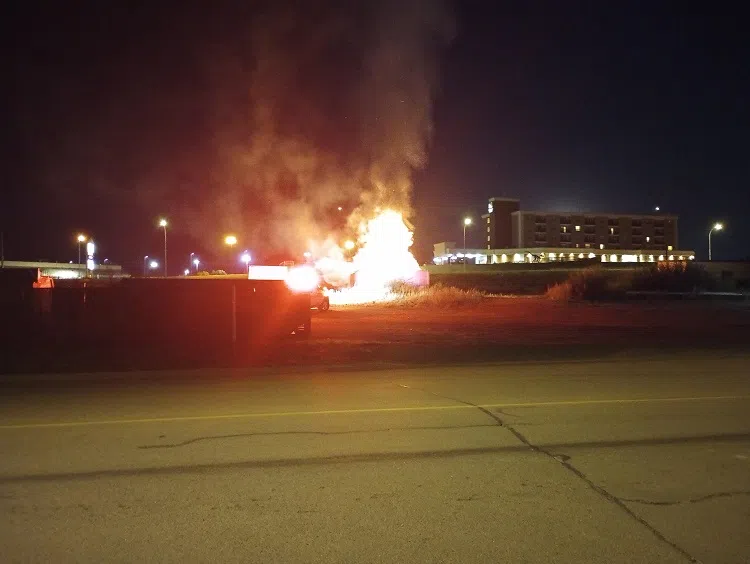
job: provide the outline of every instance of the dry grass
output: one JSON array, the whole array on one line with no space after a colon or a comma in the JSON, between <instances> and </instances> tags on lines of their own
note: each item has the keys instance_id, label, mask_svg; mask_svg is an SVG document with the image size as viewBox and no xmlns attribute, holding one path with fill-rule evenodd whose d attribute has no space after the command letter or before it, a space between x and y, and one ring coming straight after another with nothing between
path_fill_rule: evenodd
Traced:
<instances>
[{"instance_id":1,"label":"dry grass","mask_svg":"<svg viewBox=\"0 0 750 564\"><path fill-rule=\"evenodd\" d=\"M391 288L395 298L383 304L392 307L412 307L450 309L459 308L478 304L490 296L480 290L466 290L440 284L434 284L427 287L416 287L406 284L396 284Z\"/></svg>"}]
</instances>

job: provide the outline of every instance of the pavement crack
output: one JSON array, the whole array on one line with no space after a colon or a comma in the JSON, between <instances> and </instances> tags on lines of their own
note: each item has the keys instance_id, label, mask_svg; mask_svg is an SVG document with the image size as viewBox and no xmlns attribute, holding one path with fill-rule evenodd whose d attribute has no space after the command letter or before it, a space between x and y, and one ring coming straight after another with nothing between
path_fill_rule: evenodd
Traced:
<instances>
[{"instance_id":1,"label":"pavement crack","mask_svg":"<svg viewBox=\"0 0 750 564\"><path fill-rule=\"evenodd\" d=\"M241 433L196 437L179 442L174 443L141 445L136 448L144 450L153 449L166 449L182 447L204 441L221 440L239 438L248 438L268 436L288 436L292 435L303 436L330 436L375 433L381 433L397 431L441 430L463 429L485 427L492 427L496 426L492 424L476 425L427 426L411 427L395 427L355 430L333 431L292 431L258 432Z\"/></svg>"},{"instance_id":2,"label":"pavement crack","mask_svg":"<svg viewBox=\"0 0 750 564\"><path fill-rule=\"evenodd\" d=\"M570 461L570 456L564 454L556 453L534 444L522 433L506 422L499 416L483 406L454 397L436 393L429 390L398 384L402 387L417 390L447 400L474 407L494 420L498 426L507 430L532 452L539 453L553 460L582 481L593 491L616 506L627 515L646 529L659 541L663 543L685 558L688 562L699 563L700 561L675 542L670 540L656 528L626 505L626 501L616 496L597 484L582 471L575 467Z\"/></svg>"},{"instance_id":3,"label":"pavement crack","mask_svg":"<svg viewBox=\"0 0 750 564\"><path fill-rule=\"evenodd\" d=\"M698 497L680 500L668 501L661 501L633 498L620 498L622 502L637 504L655 506L672 506L688 504L695 504L720 498L729 498L739 496L750 496L750 491L729 491L727 492L719 492Z\"/></svg>"}]
</instances>

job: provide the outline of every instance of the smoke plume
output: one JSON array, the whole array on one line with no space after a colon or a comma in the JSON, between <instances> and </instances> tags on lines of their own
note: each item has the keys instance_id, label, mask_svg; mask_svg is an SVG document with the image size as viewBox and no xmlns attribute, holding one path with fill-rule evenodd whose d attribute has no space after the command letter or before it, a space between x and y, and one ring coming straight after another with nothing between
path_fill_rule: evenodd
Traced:
<instances>
[{"instance_id":1,"label":"smoke plume","mask_svg":"<svg viewBox=\"0 0 750 564\"><path fill-rule=\"evenodd\" d=\"M410 216L411 173L425 165L432 128L431 114L440 51L453 36L452 19L442 0L326 0L268 1L215 3L220 14L194 8L149 17L163 18L151 45L141 29L126 59L110 63L118 68L100 82L115 85L86 106L82 119L72 117L60 129L68 132L61 144L47 151L66 166L45 168L47 180L122 198L138 198L144 209L168 215L174 230L188 231L199 240L220 242L222 233L233 232L250 248L302 250L312 241L353 226L379 208L392 207ZM83 89L71 89L71 103Z\"/></svg>"}]
</instances>

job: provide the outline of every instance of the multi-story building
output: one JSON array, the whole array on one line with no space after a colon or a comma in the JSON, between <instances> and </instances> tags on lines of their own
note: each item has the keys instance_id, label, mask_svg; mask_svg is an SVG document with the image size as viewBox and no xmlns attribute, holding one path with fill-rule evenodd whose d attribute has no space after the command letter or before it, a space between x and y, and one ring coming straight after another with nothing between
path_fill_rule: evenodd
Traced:
<instances>
[{"instance_id":1,"label":"multi-story building","mask_svg":"<svg viewBox=\"0 0 750 564\"><path fill-rule=\"evenodd\" d=\"M483 240L486 236L486 248L469 250L457 249L453 243L440 243L435 246L435 262L443 263L467 255L477 262L542 262L564 260L595 259L616 262L654 262L660 260L693 260L693 251L679 250L678 239L678 218L673 215L657 215L571 212L567 213L520 210L520 200L507 198L490 198L487 213L482 216Z\"/></svg>"}]
</instances>

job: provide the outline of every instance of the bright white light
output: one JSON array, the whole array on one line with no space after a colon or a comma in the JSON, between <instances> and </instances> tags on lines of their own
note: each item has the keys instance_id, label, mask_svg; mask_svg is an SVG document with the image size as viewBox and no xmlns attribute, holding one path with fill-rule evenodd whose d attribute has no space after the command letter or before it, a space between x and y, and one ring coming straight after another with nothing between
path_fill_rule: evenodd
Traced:
<instances>
[{"instance_id":1,"label":"bright white light","mask_svg":"<svg viewBox=\"0 0 750 564\"><path fill-rule=\"evenodd\" d=\"M150 269L154 269L158 268L159 265L157 261L156 260L152 260L149 264Z\"/></svg>"},{"instance_id":2,"label":"bright white light","mask_svg":"<svg viewBox=\"0 0 750 564\"><path fill-rule=\"evenodd\" d=\"M242 254L241 259L242 262L247 265L251 262L251 255L247 252L246 252Z\"/></svg>"},{"instance_id":3,"label":"bright white light","mask_svg":"<svg viewBox=\"0 0 750 564\"><path fill-rule=\"evenodd\" d=\"M79 234L77 237L77 241L80 243L82 243L86 241L86 236L82 234Z\"/></svg>"},{"instance_id":4,"label":"bright white light","mask_svg":"<svg viewBox=\"0 0 750 564\"><path fill-rule=\"evenodd\" d=\"M610 262L617 262L618 260L618 259L617 255L612 254L610 257Z\"/></svg>"},{"instance_id":5,"label":"bright white light","mask_svg":"<svg viewBox=\"0 0 750 564\"><path fill-rule=\"evenodd\" d=\"M189 269L185 269L184 271L184 275L187 276L188 276L190 272Z\"/></svg>"},{"instance_id":6,"label":"bright white light","mask_svg":"<svg viewBox=\"0 0 750 564\"><path fill-rule=\"evenodd\" d=\"M320 282L320 278L317 272L314 268L307 266L301 266L299 267L291 268L286 275L286 284L293 292L302 293L311 292L317 288Z\"/></svg>"},{"instance_id":7,"label":"bright white light","mask_svg":"<svg viewBox=\"0 0 750 564\"><path fill-rule=\"evenodd\" d=\"M93 260L94 259L87 259L87 269L91 271L93 271L95 268L95 264Z\"/></svg>"},{"instance_id":8,"label":"bright white light","mask_svg":"<svg viewBox=\"0 0 750 564\"><path fill-rule=\"evenodd\" d=\"M162 218L162 219L159 220L159 226L162 227L167 227L168 223L167 220Z\"/></svg>"},{"instance_id":9,"label":"bright white light","mask_svg":"<svg viewBox=\"0 0 750 564\"><path fill-rule=\"evenodd\" d=\"M237 237L233 235L227 235L224 240L225 244L229 246L232 246L237 244Z\"/></svg>"},{"instance_id":10,"label":"bright white light","mask_svg":"<svg viewBox=\"0 0 750 564\"><path fill-rule=\"evenodd\" d=\"M54 278L63 279L75 279L80 277L81 273L70 270L58 270L57 271L53 271L49 274Z\"/></svg>"},{"instance_id":11,"label":"bright white light","mask_svg":"<svg viewBox=\"0 0 750 564\"><path fill-rule=\"evenodd\" d=\"M95 245L93 241L89 241L86 246L86 251L89 256L93 256L95 252Z\"/></svg>"},{"instance_id":12,"label":"bright white light","mask_svg":"<svg viewBox=\"0 0 750 564\"><path fill-rule=\"evenodd\" d=\"M689 260L694 260L695 258L695 256L694 255L690 255L689 258Z\"/></svg>"},{"instance_id":13,"label":"bright white light","mask_svg":"<svg viewBox=\"0 0 750 564\"><path fill-rule=\"evenodd\" d=\"M719 223L716 223L713 228L718 231L722 230L723 228L723 224Z\"/></svg>"},{"instance_id":14,"label":"bright white light","mask_svg":"<svg viewBox=\"0 0 750 564\"><path fill-rule=\"evenodd\" d=\"M196 257L193 261L194 266L195 266L197 269L200 263L200 260L197 258Z\"/></svg>"},{"instance_id":15,"label":"bright white light","mask_svg":"<svg viewBox=\"0 0 750 564\"><path fill-rule=\"evenodd\" d=\"M621 262L638 262L638 256L636 255L622 255L621 258Z\"/></svg>"},{"instance_id":16,"label":"bright white light","mask_svg":"<svg viewBox=\"0 0 750 564\"><path fill-rule=\"evenodd\" d=\"M590 259L594 259L596 256L596 254L592 252L593 253L589 253L588 258Z\"/></svg>"},{"instance_id":17,"label":"bright white light","mask_svg":"<svg viewBox=\"0 0 750 564\"><path fill-rule=\"evenodd\" d=\"M349 240L347 240L344 245L344 246L346 250L350 250L354 249L355 245L355 244L353 241Z\"/></svg>"},{"instance_id":18,"label":"bright white light","mask_svg":"<svg viewBox=\"0 0 750 564\"><path fill-rule=\"evenodd\" d=\"M472 219L468 217L464 219L464 225L467 226L471 225L472 223Z\"/></svg>"},{"instance_id":19,"label":"bright white light","mask_svg":"<svg viewBox=\"0 0 750 564\"><path fill-rule=\"evenodd\" d=\"M303 256L306 258L310 258L312 256L311 253L312 252L307 251L303 253Z\"/></svg>"}]
</instances>

